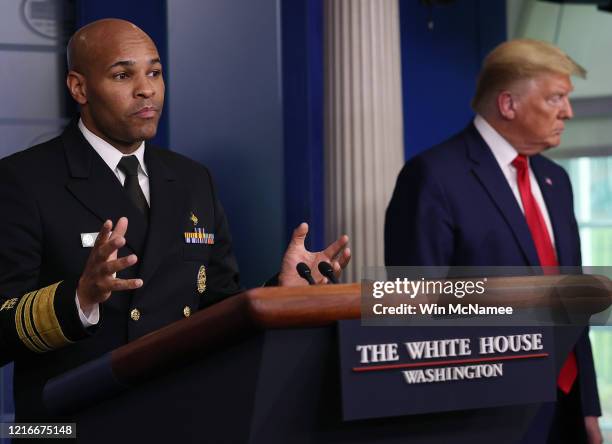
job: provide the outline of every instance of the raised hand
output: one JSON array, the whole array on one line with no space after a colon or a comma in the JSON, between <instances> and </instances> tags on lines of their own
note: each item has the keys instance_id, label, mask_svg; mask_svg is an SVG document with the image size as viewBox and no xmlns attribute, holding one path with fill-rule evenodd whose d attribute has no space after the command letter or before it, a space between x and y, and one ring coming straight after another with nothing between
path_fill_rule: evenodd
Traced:
<instances>
[{"instance_id":1,"label":"raised hand","mask_svg":"<svg viewBox=\"0 0 612 444\"><path fill-rule=\"evenodd\" d=\"M344 235L340 236L337 240L329 245L325 250L317 252L309 252L305 247L304 243L308 230L308 225L302 222L294 231L290 242L282 260L281 269L279 276L279 285L284 286L294 286L307 285L307 282L298 275L296 268L298 263L303 262L309 266L312 272L312 275L316 283L326 283L327 279L318 272L318 263L322 261L330 262L336 276L340 275L342 269L349 263L351 255L350 249L347 246L349 240L348 236Z\"/></svg>"},{"instance_id":2,"label":"raised hand","mask_svg":"<svg viewBox=\"0 0 612 444\"><path fill-rule=\"evenodd\" d=\"M133 254L120 258L116 257L118 250L126 244L125 236L128 225L128 218L122 217L117 222L113 231L113 222L108 220L103 224L78 283L77 294L81 308L87 313L94 305L106 301L113 291L120 291L137 289L143 285L143 281L139 279L116 279L116 273L133 265L137 262L137 257Z\"/></svg>"}]
</instances>

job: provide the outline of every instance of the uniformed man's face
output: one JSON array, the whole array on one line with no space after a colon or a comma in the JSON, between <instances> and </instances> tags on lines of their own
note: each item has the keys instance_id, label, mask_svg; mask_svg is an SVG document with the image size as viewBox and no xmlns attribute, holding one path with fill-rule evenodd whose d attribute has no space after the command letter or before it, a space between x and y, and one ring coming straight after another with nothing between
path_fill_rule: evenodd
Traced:
<instances>
[{"instance_id":1,"label":"uniformed man's face","mask_svg":"<svg viewBox=\"0 0 612 444\"><path fill-rule=\"evenodd\" d=\"M526 84L516 101L516 117L513 122L512 127L513 136L518 142L515 147L521 154L530 155L538 154L546 149L560 145L561 137L565 127L565 121L573 117L573 111L568 97L573 88L570 78L566 75L551 73L546 73L540 75Z\"/></svg>"},{"instance_id":2,"label":"uniformed man's face","mask_svg":"<svg viewBox=\"0 0 612 444\"><path fill-rule=\"evenodd\" d=\"M97 52L89 58L90 62L83 73L86 99L86 103L82 104L82 116L87 127L93 132L124 152L137 148L141 142L155 136L163 105L165 88L159 55L154 44L148 36L139 30L123 29L108 35L108 40L102 45L96 45Z\"/></svg>"}]
</instances>

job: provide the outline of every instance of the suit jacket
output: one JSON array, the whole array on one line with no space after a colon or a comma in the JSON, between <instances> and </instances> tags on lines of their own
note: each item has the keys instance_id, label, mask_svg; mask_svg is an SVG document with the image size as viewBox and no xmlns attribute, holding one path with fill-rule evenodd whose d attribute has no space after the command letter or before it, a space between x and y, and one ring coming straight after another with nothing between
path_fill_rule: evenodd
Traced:
<instances>
[{"instance_id":1,"label":"suit jacket","mask_svg":"<svg viewBox=\"0 0 612 444\"><path fill-rule=\"evenodd\" d=\"M208 170L199 164L178 154L146 144L145 161L149 176L151 207L148 221L129 199L118 179L84 138L74 121L59 137L6 158L0 161L0 201L3 207L3 216L0 220L0 295L5 298L61 280L75 288L91 249L83 246L80 233L97 233L105 220L127 216L129 221L125 246L119 252L119 256L136 253L139 263L118 275L124 278L141 277L145 285L136 291L113 293L103 307L103 318L96 334L76 344L46 354L28 353L15 361L14 386L16 416L18 420L46 418L47 414L41 403L41 391L48 379L102 354L240 291L237 265L232 250L229 228ZM198 229L200 242L187 242L187 238ZM205 234L214 234L214 243L200 241Z\"/></svg>"},{"instance_id":2,"label":"suit jacket","mask_svg":"<svg viewBox=\"0 0 612 444\"><path fill-rule=\"evenodd\" d=\"M400 173L386 214L385 233L385 265L459 266L540 266L537 254L526 220L510 187L491 151L474 126L470 124L467 128L450 139L409 160ZM570 182L566 172L552 161L537 154L529 160L545 200L553 228L558 261L561 266L581 266L581 257L578 227L573 211L573 196ZM583 415L600 416L600 409L590 343L586 330L577 343L575 351L578 362Z\"/></svg>"},{"instance_id":3,"label":"suit jacket","mask_svg":"<svg viewBox=\"0 0 612 444\"><path fill-rule=\"evenodd\" d=\"M66 282L59 282L26 294L2 300L0 304L0 367L20 356L24 356L31 352L38 353L43 353L60 348L88 336L91 332L84 329L78 315L75 300L75 287Z\"/></svg>"}]
</instances>

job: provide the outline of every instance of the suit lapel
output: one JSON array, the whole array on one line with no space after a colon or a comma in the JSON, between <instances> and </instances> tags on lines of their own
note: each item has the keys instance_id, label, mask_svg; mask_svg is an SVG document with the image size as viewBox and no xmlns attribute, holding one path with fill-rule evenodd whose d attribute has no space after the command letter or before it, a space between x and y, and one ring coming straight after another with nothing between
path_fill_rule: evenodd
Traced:
<instances>
[{"instance_id":1,"label":"suit lapel","mask_svg":"<svg viewBox=\"0 0 612 444\"><path fill-rule=\"evenodd\" d=\"M529 265L538 266L539 262L533 241L526 220L506 179L490 149L486 144L472 123L465 132L468 154L474 164L472 170L487 192L498 209L504 217Z\"/></svg>"},{"instance_id":2,"label":"suit lapel","mask_svg":"<svg viewBox=\"0 0 612 444\"><path fill-rule=\"evenodd\" d=\"M147 146L145 153L145 160L149 176L151 203L149 226L149 232L146 243L143 260L141 264L141 275L146 286L149 279L158 267L163 257L163 253L182 233L181 218L176 216L182 212L188 190L183 190L173 171L166 165L160 157L158 149Z\"/></svg>"},{"instance_id":3,"label":"suit lapel","mask_svg":"<svg viewBox=\"0 0 612 444\"><path fill-rule=\"evenodd\" d=\"M559 189L555 187L555 182L559 182L553 179L554 172L549 169L541 155L535 155L530 160L530 164L535 175L544 199L554 232L555 246L558 260L560 265L573 265L572 261L571 253L563 241L570 238L568 215L564 207L563 196L560 196Z\"/></svg>"},{"instance_id":4,"label":"suit lapel","mask_svg":"<svg viewBox=\"0 0 612 444\"><path fill-rule=\"evenodd\" d=\"M100 227L105 220L110 219L115 223L120 217L124 216L128 218L129 224L126 239L128 246L139 255L145 243L147 227L143 216L139 211L129 200L121 184L114 174L84 138L74 121L64 132L62 136L70 177L66 186L71 194L100 220Z\"/></svg>"}]
</instances>

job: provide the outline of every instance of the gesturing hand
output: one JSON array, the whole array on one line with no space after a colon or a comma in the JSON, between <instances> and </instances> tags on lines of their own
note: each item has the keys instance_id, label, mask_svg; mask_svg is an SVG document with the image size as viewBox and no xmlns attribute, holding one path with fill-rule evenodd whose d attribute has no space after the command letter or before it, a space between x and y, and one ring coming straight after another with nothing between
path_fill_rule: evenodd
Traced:
<instances>
[{"instance_id":1,"label":"gesturing hand","mask_svg":"<svg viewBox=\"0 0 612 444\"><path fill-rule=\"evenodd\" d=\"M133 254L117 259L117 250L124 246L126 241L124 237L128 226L128 218L122 217L117 221L114 231L111 232L113 225L112 221L108 220L102 226L78 283L77 294L81 308L87 313L94 305L106 301L113 291L120 291L136 289L143 285L143 281L139 279L117 279L115 273L134 265L137 261L137 256Z\"/></svg>"},{"instance_id":2,"label":"gesturing hand","mask_svg":"<svg viewBox=\"0 0 612 444\"><path fill-rule=\"evenodd\" d=\"M288 247L282 260L281 271L279 275L279 285L284 286L295 286L306 285L306 281L301 278L296 271L296 267L298 263L303 262L309 266L312 272L313 277L316 283L326 283L327 279L320 274L318 270L318 263L322 261L330 262L336 276L339 276L342 269L349 263L351 255L350 249L347 247L348 241L348 236L344 235L339 238L328 246L325 250L317 252L309 252L305 247L304 243L308 230L308 225L302 222L294 231Z\"/></svg>"}]
</instances>

